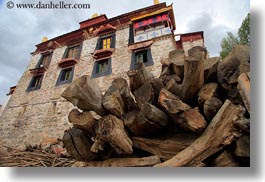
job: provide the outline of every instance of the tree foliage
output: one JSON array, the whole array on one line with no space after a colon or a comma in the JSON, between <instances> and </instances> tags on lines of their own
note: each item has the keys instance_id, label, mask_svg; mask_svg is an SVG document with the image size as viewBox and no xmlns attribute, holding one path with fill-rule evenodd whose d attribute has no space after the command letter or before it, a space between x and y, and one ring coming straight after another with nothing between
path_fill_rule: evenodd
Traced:
<instances>
[{"instance_id":1,"label":"tree foliage","mask_svg":"<svg viewBox=\"0 0 265 182\"><path fill-rule=\"evenodd\" d=\"M240 28L239 29L237 35L235 35L231 32L229 32L227 33L227 37L223 38L221 44L222 52L221 50L220 55L223 59L224 58L231 52L235 45L241 44L244 45L250 45L250 13L248 13L248 14L244 20L243 21Z\"/></svg>"},{"instance_id":2,"label":"tree foliage","mask_svg":"<svg viewBox=\"0 0 265 182\"><path fill-rule=\"evenodd\" d=\"M247 17L243 20L242 24L238 31L238 34L240 42L238 43L245 45L250 45L250 13L248 13Z\"/></svg>"},{"instance_id":3,"label":"tree foliage","mask_svg":"<svg viewBox=\"0 0 265 182\"><path fill-rule=\"evenodd\" d=\"M225 58L234 47L235 45L239 44L239 40L238 39L232 32L228 32L227 35L227 37L223 38L222 42L221 43L222 51L220 52L220 56L223 58Z\"/></svg>"}]
</instances>

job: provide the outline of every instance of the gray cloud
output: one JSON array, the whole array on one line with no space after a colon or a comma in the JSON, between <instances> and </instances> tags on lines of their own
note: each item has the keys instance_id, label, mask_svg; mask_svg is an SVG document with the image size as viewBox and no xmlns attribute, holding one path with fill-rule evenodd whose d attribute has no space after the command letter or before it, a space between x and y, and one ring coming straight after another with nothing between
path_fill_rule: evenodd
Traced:
<instances>
[{"instance_id":1,"label":"gray cloud","mask_svg":"<svg viewBox=\"0 0 265 182\"><path fill-rule=\"evenodd\" d=\"M187 25L188 27L188 32L200 31L204 31L205 41L205 45L211 56L217 56L219 55L220 47L220 43L224 36L225 37L226 36L226 32L229 31L231 31L227 26L218 24L216 25L215 26L214 21L210 14L206 13L201 13L195 18L190 20Z\"/></svg>"},{"instance_id":2,"label":"gray cloud","mask_svg":"<svg viewBox=\"0 0 265 182\"><path fill-rule=\"evenodd\" d=\"M153 4L153 0L124 0L120 1L114 0L63 0L69 3L90 3L92 9L74 10L43 10L21 9L7 9L6 4L7 0L0 0L0 71L0 104L4 103L6 99L5 93L8 93L10 86L16 85L30 60L31 56L30 53L35 50L35 45L41 42L42 36L48 36L49 39L79 28L79 22L89 18L94 13L107 14L108 17L113 17L131 11L148 6ZM191 31L204 30L205 32L206 45L212 56L218 54L221 37L226 34L226 31L233 31L240 25L243 18L249 10L249 0L244 1L240 0L218 0L220 1L204 0L178 1L174 0L165 0L168 5L174 2L174 9L177 28L176 33L183 33ZM17 3L21 2L26 3L39 2L28 0L12 0ZM50 0L41 0L41 2L50 2ZM58 3L60 0L56 0Z\"/></svg>"}]
</instances>

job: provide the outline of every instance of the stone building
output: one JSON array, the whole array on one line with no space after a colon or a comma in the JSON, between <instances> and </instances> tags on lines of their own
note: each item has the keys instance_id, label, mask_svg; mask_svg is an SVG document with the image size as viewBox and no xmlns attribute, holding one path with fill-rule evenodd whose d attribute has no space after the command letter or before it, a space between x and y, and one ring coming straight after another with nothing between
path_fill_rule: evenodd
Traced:
<instances>
[{"instance_id":1,"label":"stone building","mask_svg":"<svg viewBox=\"0 0 265 182\"><path fill-rule=\"evenodd\" d=\"M36 46L36 50L32 53L32 57L24 73L18 83L15 89L10 91L11 96L0 118L0 137L4 144L16 148L23 148L27 143L34 144L39 144L43 137L62 137L63 131L71 126L67 118L69 112L74 106L61 97L61 93L74 79L84 75L90 75L101 88L103 93L111 83L114 78L121 77L127 79L127 71L133 68L135 63L139 61L144 62L147 68L157 77L161 71L161 67L160 60L168 57L170 51L177 49L184 50L186 55L188 49L195 45L199 45L204 46L203 37L203 32L197 32L185 34L178 34L179 40L175 40L174 32L176 28L173 9L172 5L167 6L166 3L159 3L154 5L130 12L108 19L106 15L100 15L79 23L81 27L76 30L54 38L49 40L45 40Z\"/></svg>"}]
</instances>

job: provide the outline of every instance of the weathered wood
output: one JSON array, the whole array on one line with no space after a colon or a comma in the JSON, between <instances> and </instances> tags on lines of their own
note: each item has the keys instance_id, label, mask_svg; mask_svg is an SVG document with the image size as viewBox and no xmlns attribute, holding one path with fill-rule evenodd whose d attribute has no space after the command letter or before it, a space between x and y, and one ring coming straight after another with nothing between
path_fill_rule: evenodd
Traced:
<instances>
[{"instance_id":1,"label":"weathered wood","mask_svg":"<svg viewBox=\"0 0 265 182\"><path fill-rule=\"evenodd\" d=\"M198 97L198 103L202 105L203 105L205 101L215 96L217 96L217 94L218 84L216 83L208 83L204 85L203 85L201 89L199 90Z\"/></svg>"},{"instance_id":2,"label":"weathered wood","mask_svg":"<svg viewBox=\"0 0 265 182\"><path fill-rule=\"evenodd\" d=\"M175 80L171 79L168 83L167 81L166 89L167 89L174 94L178 96L181 100L186 101L187 101L193 98L198 92L204 83L204 74L203 61L192 57L189 57L185 59L184 70L184 78L182 84L177 84Z\"/></svg>"},{"instance_id":3,"label":"weathered wood","mask_svg":"<svg viewBox=\"0 0 265 182\"><path fill-rule=\"evenodd\" d=\"M97 150L102 150L102 147L105 142L109 143L115 150L118 154L129 154L133 152L132 147L132 142L125 131L123 121L117 118L116 116L112 115L107 115L109 116L102 117L99 121L95 123L95 131L96 135L94 144L91 148L92 151L96 153L99 151Z\"/></svg>"},{"instance_id":4,"label":"weathered wood","mask_svg":"<svg viewBox=\"0 0 265 182\"><path fill-rule=\"evenodd\" d=\"M227 151L225 151L221 153L213 162L211 166L214 167L238 167L239 165L239 164L236 160L234 156L229 152Z\"/></svg>"},{"instance_id":5,"label":"weathered wood","mask_svg":"<svg viewBox=\"0 0 265 182\"><path fill-rule=\"evenodd\" d=\"M218 64L220 61L220 57L212 57L214 58L209 58L205 60L204 61L204 77L205 83L212 82L217 82L217 70Z\"/></svg>"},{"instance_id":6,"label":"weathered wood","mask_svg":"<svg viewBox=\"0 0 265 182\"><path fill-rule=\"evenodd\" d=\"M144 116L142 112L138 110L134 110L134 111L126 113L123 117L124 123L127 128L132 132L134 136L139 136L146 137L156 133L160 131L161 130L161 126L149 120Z\"/></svg>"},{"instance_id":7,"label":"weathered wood","mask_svg":"<svg viewBox=\"0 0 265 182\"><path fill-rule=\"evenodd\" d=\"M242 135L236 142L236 150L235 148L234 154L239 157L250 157L250 136L248 135Z\"/></svg>"},{"instance_id":8,"label":"weathered wood","mask_svg":"<svg viewBox=\"0 0 265 182\"><path fill-rule=\"evenodd\" d=\"M238 45L234 47L234 48L223 61L222 61L218 64L217 73L217 77L218 81L222 86L224 88L227 90L231 89L234 86L232 85L237 83L238 76L242 73L249 72L250 70L250 54L249 47L245 45Z\"/></svg>"},{"instance_id":9,"label":"weathered wood","mask_svg":"<svg viewBox=\"0 0 265 182\"><path fill-rule=\"evenodd\" d=\"M179 126L183 129L187 131L190 131L198 133L202 132L206 127L207 125L207 123L204 118L200 113L198 108L197 107L189 110L187 110L179 114L179 117L178 117L174 120L177 124Z\"/></svg>"},{"instance_id":10,"label":"weathered wood","mask_svg":"<svg viewBox=\"0 0 265 182\"><path fill-rule=\"evenodd\" d=\"M158 156L149 156L151 157L135 158L118 158L108 159L104 161L100 161L82 162L77 162L71 167L150 167L161 162Z\"/></svg>"},{"instance_id":11,"label":"weathered wood","mask_svg":"<svg viewBox=\"0 0 265 182\"><path fill-rule=\"evenodd\" d=\"M242 112L242 108L233 104L228 100L226 100L222 107L218 112L209 125L202 135L189 146L185 149L180 152L172 158L162 163L154 166L159 167L167 167L190 166L197 166L208 157L222 149L225 146L230 144L235 138L239 136L239 133L234 126L234 122L238 119Z\"/></svg>"},{"instance_id":12,"label":"weathered wood","mask_svg":"<svg viewBox=\"0 0 265 182\"><path fill-rule=\"evenodd\" d=\"M155 99L155 94L151 83L149 82L146 83L139 88L134 92L135 99L137 103L139 109L140 107L140 109L147 103L154 103Z\"/></svg>"},{"instance_id":13,"label":"weathered wood","mask_svg":"<svg viewBox=\"0 0 265 182\"><path fill-rule=\"evenodd\" d=\"M82 113L77 110L79 109L72 109L68 116L68 121L74 125L74 127L86 130L87 131L92 135L94 134L94 127L93 129L94 124L96 121L93 116L89 111L83 111Z\"/></svg>"},{"instance_id":14,"label":"weathered wood","mask_svg":"<svg viewBox=\"0 0 265 182\"><path fill-rule=\"evenodd\" d=\"M149 120L161 126L166 126L168 122L168 119L166 114L162 111L153 105L152 105L148 103L144 105L141 111L142 111L143 115Z\"/></svg>"},{"instance_id":15,"label":"weathered wood","mask_svg":"<svg viewBox=\"0 0 265 182\"><path fill-rule=\"evenodd\" d=\"M95 159L96 155L90 151L90 147L92 146L91 136L87 135L89 134L79 129L73 128L64 133L63 142L66 149L70 154L72 158L74 158L77 160L86 161L90 161Z\"/></svg>"},{"instance_id":16,"label":"weathered wood","mask_svg":"<svg viewBox=\"0 0 265 182\"><path fill-rule=\"evenodd\" d=\"M120 118L126 112L127 112L135 107L135 104L133 98L131 97L129 87L126 80L122 78L116 78L112 83L112 84L105 93L103 97L102 101L104 108L105 108L113 114Z\"/></svg>"},{"instance_id":17,"label":"weathered wood","mask_svg":"<svg viewBox=\"0 0 265 182\"><path fill-rule=\"evenodd\" d=\"M102 105L102 94L99 87L97 85L94 81L90 79L90 77L86 75L83 76L75 80L65 89L61 95L64 98L70 102L75 106L82 110L92 110L96 112L101 115L105 115L105 110Z\"/></svg>"},{"instance_id":18,"label":"weathered wood","mask_svg":"<svg viewBox=\"0 0 265 182\"><path fill-rule=\"evenodd\" d=\"M235 125L238 129L242 130L242 132L249 134L250 132L250 119L245 118L241 118L241 120L237 120L235 123Z\"/></svg>"},{"instance_id":19,"label":"weathered wood","mask_svg":"<svg viewBox=\"0 0 265 182\"><path fill-rule=\"evenodd\" d=\"M176 155L176 154L190 145L197 137L196 135L184 134L179 134L171 138L160 140L149 139L137 137L133 137L132 139L133 143L133 146L142 150L146 151L150 153L158 156L163 160L167 160L171 158Z\"/></svg>"},{"instance_id":20,"label":"weathered wood","mask_svg":"<svg viewBox=\"0 0 265 182\"><path fill-rule=\"evenodd\" d=\"M237 89L238 87L239 92L244 103L246 108L250 114L250 79L247 73L242 73L238 78L238 84Z\"/></svg>"},{"instance_id":21,"label":"weathered wood","mask_svg":"<svg viewBox=\"0 0 265 182\"><path fill-rule=\"evenodd\" d=\"M215 97L213 97L211 98L205 101L207 102L204 103L203 110L203 111L206 117L210 122L212 119L216 114L221 107L223 103L222 102L221 100Z\"/></svg>"},{"instance_id":22,"label":"weathered wood","mask_svg":"<svg viewBox=\"0 0 265 182\"><path fill-rule=\"evenodd\" d=\"M159 94L162 88L163 90L164 86L164 85L162 80L158 78L154 78L156 79L151 80L151 82L150 82L152 86L154 94L154 104L157 105L157 101L158 101Z\"/></svg>"},{"instance_id":23,"label":"weathered wood","mask_svg":"<svg viewBox=\"0 0 265 182\"><path fill-rule=\"evenodd\" d=\"M166 89L162 89L160 92L158 99L158 104L163 108L169 113L172 114L176 114L182 111L185 111L190 109L191 107L188 105L184 103L175 95L170 92Z\"/></svg>"},{"instance_id":24,"label":"weathered wood","mask_svg":"<svg viewBox=\"0 0 265 182\"><path fill-rule=\"evenodd\" d=\"M154 78L154 76L150 72L145 69L145 67L144 63L141 63L139 62L135 64L135 68L134 69L127 72L127 74L129 78L129 83L131 92L134 93L134 91L141 87L143 84L150 80Z\"/></svg>"},{"instance_id":25,"label":"weathered wood","mask_svg":"<svg viewBox=\"0 0 265 182\"><path fill-rule=\"evenodd\" d=\"M206 59L207 53L207 52L206 48L199 46L196 46L192 47L192 48L188 50L188 56L203 60Z\"/></svg>"}]
</instances>

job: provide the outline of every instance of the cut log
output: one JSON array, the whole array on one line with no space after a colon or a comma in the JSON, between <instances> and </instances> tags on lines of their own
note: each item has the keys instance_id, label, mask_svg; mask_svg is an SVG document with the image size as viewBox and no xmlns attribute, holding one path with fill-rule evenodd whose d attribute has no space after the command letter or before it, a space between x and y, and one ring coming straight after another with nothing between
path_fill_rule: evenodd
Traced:
<instances>
[{"instance_id":1,"label":"cut log","mask_svg":"<svg viewBox=\"0 0 265 182\"><path fill-rule=\"evenodd\" d=\"M235 148L234 154L239 157L250 157L250 136L248 135L242 135L236 142L236 150Z\"/></svg>"},{"instance_id":2,"label":"cut log","mask_svg":"<svg viewBox=\"0 0 265 182\"><path fill-rule=\"evenodd\" d=\"M169 113L172 114L176 114L182 111L185 111L190 109L190 106L184 103L176 96L167 90L166 89L162 89L160 92L158 99L158 104L163 108Z\"/></svg>"},{"instance_id":3,"label":"cut log","mask_svg":"<svg viewBox=\"0 0 265 182\"><path fill-rule=\"evenodd\" d=\"M135 103L132 97L131 96L128 84L126 80L122 78L116 78L112 83L112 84L105 93L103 97L103 104L104 108L105 108L113 114L120 118L126 112L133 109L135 107Z\"/></svg>"},{"instance_id":4,"label":"cut log","mask_svg":"<svg viewBox=\"0 0 265 182\"><path fill-rule=\"evenodd\" d=\"M150 82L152 86L154 94L154 104L157 105L157 101L158 101L159 94L162 88L163 90L164 86L164 85L162 80L158 78L154 78L156 79L151 80L151 82Z\"/></svg>"},{"instance_id":5,"label":"cut log","mask_svg":"<svg viewBox=\"0 0 265 182\"><path fill-rule=\"evenodd\" d=\"M139 88L148 81L149 81L155 77L149 72L145 69L145 67L144 63L141 63L139 62L135 64L135 66L134 70L131 70L127 72L128 78L129 76L129 81L130 89L132 93Z\"/></svg>"},{"instance_id":6,"label":"cut log","mask_svg":"<svg viewBox=\"0 0 265 182\"><path fill-rule=\"evenodd\" d=\"M236 86L237 80L238 78L241 73L245 73L250 71L250 54L249 47L245 45L238 45L234 47L234 48L225 59L218 64L217 73L217 77L218 81L222 86L224 89L228 90L232 88L234 83Z\"/></svg>"},{"instance_id":7,"label":"cut log","mask_svg":"<svg viewBox=\"0 0 265 182\"><path fill-rule=\"evenodd\" d=\"M137 102L137 104L140 109L147 103L152 103L150 104L154 103L155 99L155 94L152 86L150 82L148 82L146 83L135 91L134 93L136 102Z\"/></svg>"},{"instance_id":8,"label":"cut log","mask_svg":"<svg viewBox=\"0 0 265 182\"><path fill-rule=\"evenodd\" d=\"M216 114L221 107L223 103L222 102L221 100L215 97L213 97L211 98L205 101L207 102L204 103L203 110L205 115L208 120L209 121L213 120L212 119Z\"/></svg>"},{"instance_id":9,"label":"cut log","mask_svg":"<svg viewBox=\"0 0 265 182\"><path fill-rule=\"evenodd\" d=\"M141 111L142 111L143 115L149 120L161 126L166 126L168 122L168 119L166 114L162 111L153 105L152 105L148 103L144 105Z\"/></svg>"},{"instance_id":10,"label":"cut log","mask_svg":"<svg viewBox=\"0 0 265 182\"><path fill-rule=\"evenodd\" d=\"M171 138L160 140L149 139L137 137L133 137L132 139L133 143L133 146L142 150L146 151L150 153L158 156L163 160L167 160L171 158L179 152L189 146L197 137L196 135L184 134L179 134Z\"/></svg>"},{"instance_id":11,"label":"cut log","mask_svg":"<svg viewBox=\"0 0 265 182\"><path fill-rule=\"evenodd\" d=\"M192 47L192 48L188 50L188 56L196 58L202 60L206 59L207 53L207 52L206 48L199 46L196 46Z\"/></svg>"},{"instance_id":12,"label":"cut log","mask_svg":"<svg viewBox=\"0 0 265 182\"><path fill-rule=\"evenodd\" d=\"M234 139L240 135L234 126L235 121L237 120L242 113L242 107L234 105L227 99L202 135L189 146L185 149L180 152L172 158L162 163L154 166L159 167L167 167L190 166L198 166L203 161L210 156L215 153L221 150L225 146L230 144Z\"/></svg>"},{"instance_id":13,"label":"cut log","mask_svg":"<svg viewBox=\"0 0 265 182\"><path fill-rule=\"evenodd\" d=\"M241 118L241 120L237 120L235 123L235 125L238 129L242 130L242 132L249 134L250 132L250 119L245 118Z\"/></svg>"},{"instance_id":14,"label":"cut log","mask_svg":"<svg viewBox=\"0 0 265 182\"><path fill-rule=\"evenodd\" d=\"M213 82L217 82L217 70L218 64L220 61L220 57L214 57L212 58L211 58L204 60L204 79L205 83Z\"/></svg>"},{"instance_id":15,"label":"cut log","mask_svg":"<svg viewBox=\"0 0 265 182\"><path fill-rule=\"evenodd\" d=\"M218 84L216 83L208 83L204 85L203 85L198 94L198 102L202 107L204 103L204 102L209 99L213 97L217 96L217 94Z\"/></svg>"},{"instance_id":16,"label":"cut log","mask_svg":"<svg viewBox=\"0 0 265 182\"><path fill-rule=\"evenodd\" d=\"M75 80L65 89L61 95L64 98L70 102L75 106L82 110L88 110L88 111L92 110L101 115L105 115L105 110L102 105L102 94L99 87L97 85L93 80L91 80L89 76L85 75Z\"/></svg>"},{"instance_id":17,"label":"cut log","mask_svg":"<svg viewBox=\"0 0 265 182\"><path fill-rule=\"evenodd\" d=\"M151 157L135 158L118 158L108 159L104 161L100 161L82 162L78 162L74 163L72 167L150 167L161 162L158 156L149 156Z\"/></svg>"},{"instance_id":18,"label":"cut log","mask_svg":"<svg viewBox=\"0 0 265 182\"><path fill-rule=\"evenodd\" d=\"M175 80L173 79L172 79L167 83L166 88L167 89L174 94L178 96L181 100L186 101L187 101L193 98L198 92L204 83L204 73L203 62L204 61L190 57L185 59L184 72L184 77L183 82L181 85L177 84Z\"/></svg>"},{"instance_id":19,"label":"cut log","mask_svg":"<svg viewBox=\"0 0 265 182\"><path fill-rule=\"evenodd\" d=\"M238 84L237 88L238 88L240 94L245 106L249 113L250 113L250 79L247 73L243 73L239 76L238 80Z\"/></svg>"},{"instance_id":20,"label":"cut log","mask_svg":"<svg viewBox=\"0 0 265 182\"><path fill-rule=\"evenodd\" d=\"M193 132L200 133L206 128L207 124L207 123L204 118L200 113L198 108L197 107L180 113L179 117L178 117L174 120L177 124L179 126L183 129L187 131L191 131Z\"/></svg>"},{"instance_id":21,"label":"cut log","mask_svg":"<svg viewBox=\"0 0 265 182\"><path fill-rule=\"evenodd\" d=\"M90 147L92 146L91 136L87 135L89 134L79 129L73 128L64 133L63 142L66 149L71 156L73 158L77 160L84 161L90 161L95 159L96 157L96 155L90 151Z\"/></svg>"},{"instance_id":22,"label":"cut log","mask_svg":"<svg viewBox=\"0 0 265 182\"><path fill-rule=\"evenodd\" d=\"M95 123L95 134L96 132L95 142L91 148L92 151L96 153L99 151L97 150L102 150L102 145L106 142L110 144L115 150L118 154L129 154L133 152L132 147L132 142L125 131L123 121L117 118L116 116L112 115L107 115L109 116L102 117L99 121Z\"/></svg>"},{"instance_id":23,"label":"cut log","mask_svg":"<svg viewBox=\"0 0 265 182\"><path fill-rule=\"evenodd\" d=\"M239 165L239 164L236 160L234 156L230 152L226 151L223 152L214 160L212 165L210 166L215 167L238 167Z\"/></svg>"},{"instance_id":24,"label":"cut log","mask_svg":"<svg viewBox=\"0 0 265 182\"><path fill-rule=\"evenodd\" d=\"M75 128L79 128L87 131L92 135L94 135L94 127L93 129L94 124L96 121L93 116L89 111L83 111L82 113L77 110L79 109L72 109L70 113L69 114L68 118L69 122L73 124Z\"/></svg>"},{"instance_id":25,"label":"cut log","mask_svg":"<svg viewBox=\"0 0 265 182\"><path fill-rule=\"evenodd\" d=\"M155 123L150 121L144 116L142 112L138 110L134 110L134 111L126 113L123 117L124 123L126 127L131 131L134 136L140 136L144 137L153 136L151 135L158 132L161 130L161 126Z\"/></svg>"}]
</instances>

